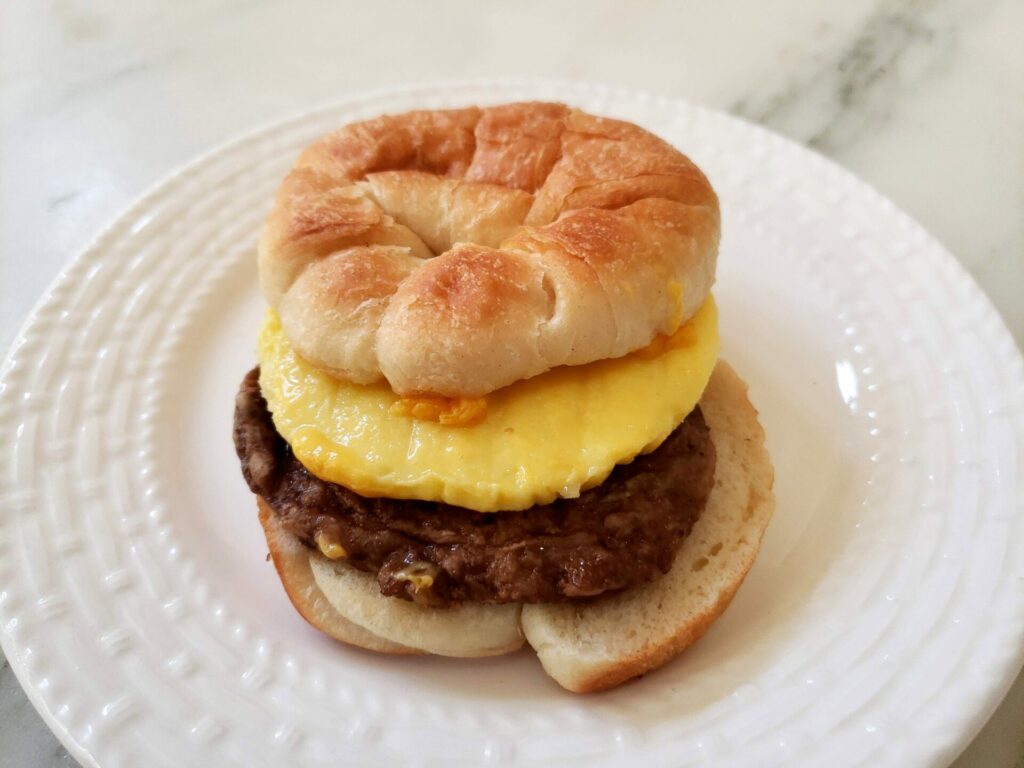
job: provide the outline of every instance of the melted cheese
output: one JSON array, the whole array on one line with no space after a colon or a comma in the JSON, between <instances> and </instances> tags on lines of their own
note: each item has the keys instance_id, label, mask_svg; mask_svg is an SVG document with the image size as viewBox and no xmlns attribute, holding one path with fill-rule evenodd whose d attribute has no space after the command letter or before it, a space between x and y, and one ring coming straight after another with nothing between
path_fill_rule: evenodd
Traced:
<instances>
[{"instance_id":1,"label":"melted cheese","mask_svg":"<svg viewBox=\"0 0 1024 768\"><path fill-rule=\"evenodd\" d=\"M614 466L657 447L698 403L715 364L718 350L717 311L710 297L701 310L675 333L632 355L573 367L561 367L489 394L481 420L458 427L410 417L388 385L358 385L334 379L295 355L274 312L269 312L259 335L260 384L279 433L289 442L297 458L317 477L346 486L363 495L442 501L483 512L522 509L562 497L572 497L604 480Z\"/></svg>"},{"instance_id":2,"label":"melted cheese","mask_svg":"<svg viewBox=\"0 0 1024 768\"><path fill-rule=\"evenodd\" d=\"M487 398L459 398L414 396L401 398L390 406L389 412L394 415L436 422L446 426L457 427L473 426L483 421L487 412Z\"/></svg>"}]
</instances>

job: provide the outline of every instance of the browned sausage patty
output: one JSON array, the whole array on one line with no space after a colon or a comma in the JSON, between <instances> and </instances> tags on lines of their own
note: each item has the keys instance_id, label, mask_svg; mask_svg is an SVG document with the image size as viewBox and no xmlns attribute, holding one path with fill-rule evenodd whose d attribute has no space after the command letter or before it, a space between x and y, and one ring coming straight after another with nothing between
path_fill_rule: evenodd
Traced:
<instances>
[{"instance_id":1,"label":"browned sausage patty","mask_svg":"<svg viewBox=\"0 0 1024 768\"><path fill-rule=\"evenodd\" d=\"M517 512L482 513L442 503L364 497L345 487L316 478L295 457L275 428L258 384L258 367L245 376L236 400L234 439L244 476L253 492L263 497L289 531L311 548L317 540L340 543L350 564L359 569L376 574L383 594L437 606L469 601L494 603L580 600L646 582L668 571L680 545L703 509L714 482L715 451L699 407L654 451L615 468L605 482L573 499L563 499Z\"/></svg>"}]
</instances>

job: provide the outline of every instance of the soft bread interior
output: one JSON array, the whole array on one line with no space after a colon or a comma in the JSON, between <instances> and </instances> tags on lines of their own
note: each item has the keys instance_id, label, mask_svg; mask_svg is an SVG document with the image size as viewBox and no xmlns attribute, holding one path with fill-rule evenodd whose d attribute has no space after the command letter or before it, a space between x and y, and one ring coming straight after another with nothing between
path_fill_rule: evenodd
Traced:
<instances>
[{"instance_id":1,"label":"soft bread interior","mask_svg":"<svg viewBox=\"0 0 1024 768\"><path fill-rule=\"evenodd\" d=\"M376 579L343 563L334 562L315 553L309 558L314 578L323 595L333 607L349 621L390 642L408 645L436 655L463 657L478 657L499 655L517 650L524 642L520 622L521 606L517 604L493 605L466 603L461 606L441 609L425 607L411 602L382 596Z\"/></svg>"},{"instance_id":2,"label":"soft bread interior","mask_svg":"<svg viewBox=\"0 0 1024 768\"><path fill-rule=\"evenodd\" d=\"M743 382L728 365L719 361L700 403L717 452L715 485L706 508L678 554L671 572L654 582L583 606L565 604L488 606L468 604L454 609L431 609L381 595L374 577L311 552L275 526L268 508L260 501L261 516L275 564L294 605L310 623L339 640L370 649L393 653L425 652L449 656L486 656L515 651L526 639L536 650L546 672L562 686L577 693L603 690L659 667L697 640L727 607L754 560L774 508L772 467L764 445L764 434Z\"/></svg>"},{"instance_id":3,"label":"soft bread interior","mask_svg":"<svg viewBox=\"0 0 1024 768\"><path fill-rule=\"evenodd\" d=\"M520 605L466 605L456 609L435 610L381 595L376 580L371 576L311 551L281 527L270 507L258 497L259 517L267 539L273 561L291 602L301 615L313 626L338 640L369 650L394 654L431 654L464 657L499 655L517 650L524 642L520 624Z\"/></svg>"},{"instance_id":4,"label":"soft bread interior","mask_svg":"<svg viewBox=\"0 0 1024 768\"><path fill-rule=\"evenodd\" d=\"M422 654L422 650L386 640L351 622L332 606L314 580L309 549L304 546L292 535L282 528L272 510L261 498L257 497L259 516L268 544L273 562L288 596L296 610L312 625L329 635L348 644L383 653L398 654Z\"/></svg>"},{"instance_id":5,"label":"soft bread interior","mask_svg":"<svg viewBox=\"0 0 1024 768\"><path fill-rule=\"evenodd\" d=\"M764 434L743 382L727 364L719 363L699 404L711 431L717 457L715 484L705 510L683 545L669 573L656 581L583 607L564 604L526 605L521 618L528 642L534 647L546 672L565 688L579 693L606 689L663 665L699 638L728 605L757 556L763 534L774 510L773 471L764 443Z\"/></svg>"}]
</instances>

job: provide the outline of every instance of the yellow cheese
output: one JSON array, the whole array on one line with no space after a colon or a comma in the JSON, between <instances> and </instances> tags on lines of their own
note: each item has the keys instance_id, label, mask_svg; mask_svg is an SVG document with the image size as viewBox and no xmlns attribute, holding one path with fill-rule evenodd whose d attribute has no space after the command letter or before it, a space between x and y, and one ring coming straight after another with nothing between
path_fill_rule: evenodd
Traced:
<instances>
[{"instance_id":1,"label":"yellow cheese","mask_svg":"<svg viewBox=\"0 0 1024 768\"><path fill-rule=\"evenodd\" d=\"M486 417L487 401L485 397L475 398L460 398L415 396L401 398L390 406L389 411L392 415L396 415L437 422L443 425L457 427L472 426L478 424Z\"/></svg>"},{"instance_id":2,"label":"yellow cheese","mask_svg":"<svg viewBox=\"0 0 1024 768\"><path fill-rule=\"evenodd\" d=\"M287 341L275 312L269 312L259 335L260 384L279 433L289 442L297 458L317 477L346 486L363 495L442 501L483 512L522 509L560 497L572 497L604 480L615 465L658 446L700 400L718 354L717 312L712 298L672 336L657 340L651 347L621 358L572 367L561 367L487 395L482 419L459 427L414 417L387 385L358 385L334 379L298 357Z\"/></svg>"}]
</instances>

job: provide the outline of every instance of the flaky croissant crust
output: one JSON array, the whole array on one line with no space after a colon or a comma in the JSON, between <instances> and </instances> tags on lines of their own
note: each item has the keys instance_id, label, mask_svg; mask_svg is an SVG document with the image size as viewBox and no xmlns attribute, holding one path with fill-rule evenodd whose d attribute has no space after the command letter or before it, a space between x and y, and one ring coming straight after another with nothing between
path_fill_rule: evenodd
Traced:
<instances>
[{"instance_id":1,"label":"flaky croissant crust","mask_svg":"<svg viewBox=\"0 0 1024 768\"><path fill-rule=\"evenodd\" d=\"M720 224L718 199L703 173L681 152L635 124L592 116L556 103L520 103L494 107L410 112L348 125L306 148L278 190L259 244L259 276L265 296L279 314L287 337L301 356L335 376L362 384L386 379L397 393L475 397L562 365L576 365L627 354L674 330L702 305L714 279Z\"/></svg>"}]
</instances>

